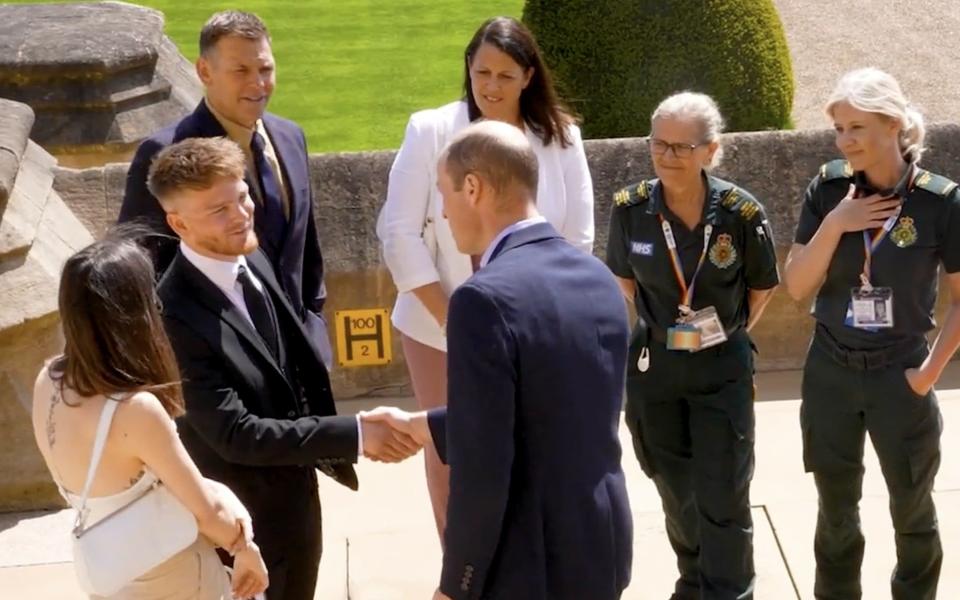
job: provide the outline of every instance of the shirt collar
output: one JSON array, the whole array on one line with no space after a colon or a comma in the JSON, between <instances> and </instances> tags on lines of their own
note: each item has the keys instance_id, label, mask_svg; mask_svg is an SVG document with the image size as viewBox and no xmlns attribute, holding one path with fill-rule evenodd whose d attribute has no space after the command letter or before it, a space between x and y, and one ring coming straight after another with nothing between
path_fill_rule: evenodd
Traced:
<instances>
[{"instance_id":1,"label":"shirt collar","mask_svg":"<svg viewBox=\"0 0 960 600\"><path fill-rule=\"evenodd\" d=\"M262 119L258 119L253 128L249 128L227 118L215 109L209 101L205 100L207 107L223 128L227 134L227 137L239 145L246 152L250 152L253 134L258 133L266 137Z\"/></svg>"},{"instance_id":2,"label":"shirt collar","mask_svg":"<svg viewBox=\"0 0 960 600\"><path fill-rule=\"evenodd\" d=\"M493 253L504 239L511 234L531 226L541 223L545 223L546 219L541 215L536 215L516 222L503 229L493 240L488 246L481 258L479 265L480 268L484 267L490 260Z\"/></svg>"},{"instance_id":3,"label":"shirt collar","mask_svg":"<svg viewBox=\"0 0 960 600\"><path fill-rule=\"evenodd\" d=\"M865 195L878 194L883 197L887 197L898 196L905 199L908 193L911 191L914 178L915 163L909 163L897 183L892 188L881 190L871 184L863 171L858 171L854 173L854 185L860 190L862 190Z\"/></svg>"},{"instance_id":4,"label":"shirt collar","mask_svg":"<svg viewBox=\"0 0 960 600\"><path fill-rule=\"evenodd\" d=\"M180 249L185 258L199 270L219 288L225 292L233 290L235 286L240 266L246 267L246 261L244 256L238 256L232 261L225 261L208 257L198 253L181 240Z\"/></svg>"},{"instance_id":5,"label":"shirt collar","mask_svg":"<svg viewBox=\"0 0 960 600\"><path fill-rule=\"evenodd\" d=\"M718 208L720 200L721 191L715 184L715 180L704 171L701 175L704 184L705 192L705 197L700 220L698 226L708 223L715 225L718 223ZM667 219L675 222L679 222L678 218L667 208L663 194L662 182L657 178L651 187L647 210L648 214L661 214Z\"/></svg>"}]
</instances>

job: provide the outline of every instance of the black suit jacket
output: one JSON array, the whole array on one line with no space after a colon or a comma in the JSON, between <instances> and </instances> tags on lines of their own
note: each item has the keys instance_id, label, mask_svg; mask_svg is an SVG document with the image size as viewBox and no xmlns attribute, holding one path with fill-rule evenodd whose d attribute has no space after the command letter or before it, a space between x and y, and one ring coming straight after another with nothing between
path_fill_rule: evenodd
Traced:
<instances>
[{"instance_id":1,"label":"black suit jacket","mask_svg":"<svg viewBox=\"0 0 960 600\"><path fill-rule=\"evenodd\" d=\"M305 324L310 335L320 349L326 364L331 364L332 352L322 311L326 297L322 256L314 216L306 141L302 129L293 122L265 112L263 122L280 162L290 203L290 214L285 237L280 246L267 248L267 254L275 258L273 265L291 302ZM163 236L147 243L153 252L156 272L162 274L177 252L176 235L167 224L164 211L147 187L147 177L152 160L164 147L191 137L226 137L226 132L202 100L195 110L176 124L163 129L141 143L128 170L125 193L118 220L122 223L136 220L144 223ZM262 205L256 202L255 227L262 244L269 244L268 239L259 226L266 221L261 217Z\"/></svg>"},{"instance_id":2,"label":"black suit jacket","mask_svg":"<svg viewBox=\"0 0 960 600\"><path fill-rule=\"evenodd\" d=\"M625 485L618 434L629 332L621 293L608 269L598 260L572 247L546 222L513 233L504 240L491 261L452 294L448 319L448 408L431 411L429 421L439 454L451 466L450 493L440 590L456 600L481 598L599 600L617 599L629 582L632 556L632 519Z\"/></svg>"},{"instance_id":3,"label":"black suit jacket","mask_svg":"<svg viewBox=\"0 0 960 600\"><path fill-rule=\"evenodd\" d=\"M178 252L157 288L162 302L164 323L180 367L187 413L177 421L180 437L203 474L230 486L251 512L259 538L267 523L281 530L297 528L297 495L302 495L306 483L315 489L314 467L354 490L358 481L352 465L358 456L358 434L355 416L337 416L326 368L275 277L266 256L258 250L247 257L247 263L269 293L275 307L289 361L302 390L296 389L248 320L210 280Z\"/></svg>"}]
</instances>

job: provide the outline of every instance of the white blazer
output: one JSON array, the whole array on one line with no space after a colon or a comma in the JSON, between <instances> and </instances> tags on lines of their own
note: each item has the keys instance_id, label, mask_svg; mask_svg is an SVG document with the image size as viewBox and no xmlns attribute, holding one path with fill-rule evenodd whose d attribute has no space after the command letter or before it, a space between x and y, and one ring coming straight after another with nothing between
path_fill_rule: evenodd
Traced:
<instances>
[{"instance_id":1,"label":"white blazer","mask_svg":"<svg viewBox=\"0 0 960 600\"><path fill-rule=\"evenodd\" d=\"M410 117L403 142L390 171L387 197L377 222L377 234L382 243L384 259L398 290L398 296L391 320L398 331L419 342L446 352L446 340L437 322L411 290L438 281L448 296L473 274L470 257L458 251L448 223L442 213L442 200L436 185L438 155L455 133L469 124L467 102L458 101L438 108L417 112ZM579 128L570 124L567 133L573 144L563 149L557 140L545 147L540 138L527 129L527 137L539 158L539 178L537 200L538 211L571 243L585 252L591 253L594 239L593 190Z\"/></svg>"}]
</instances>

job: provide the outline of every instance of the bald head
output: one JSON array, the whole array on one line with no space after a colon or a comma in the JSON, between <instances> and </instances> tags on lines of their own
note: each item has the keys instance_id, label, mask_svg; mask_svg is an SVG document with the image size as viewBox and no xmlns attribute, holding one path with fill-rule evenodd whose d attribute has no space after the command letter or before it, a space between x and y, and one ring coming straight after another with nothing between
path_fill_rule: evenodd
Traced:
<instances>
[{"instance_id":1,"label":"bald head","mask_svg":"<svg viewBox=\"0 0 960 600\"><path fill-rule=\"evenodd\" d=\"M461 131L451 140L442 153L440 161L445 167L455 189L460 190L467 175L472 174L484 180L500 200L517 199L532 201L536 198L538 178L538 160L524 133L514 126L499 121L487 120L472 124Z\"/></svg>"}]
</instances>

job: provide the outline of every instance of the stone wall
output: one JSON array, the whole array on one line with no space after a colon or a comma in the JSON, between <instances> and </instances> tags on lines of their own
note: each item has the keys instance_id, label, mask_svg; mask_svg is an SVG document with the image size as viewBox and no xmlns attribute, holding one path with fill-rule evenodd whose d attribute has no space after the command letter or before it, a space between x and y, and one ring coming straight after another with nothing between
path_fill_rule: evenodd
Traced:
<instances>
[{"instance_id":1,"label":"stone wall","mask_svg":"<svg viewBox=\"0 0 960 600\"><path fill-rule=\"evenodd\" d=\"M336 310L391 307L396 293L388 273L383 268L374 224L385 194L388 173L394 152L382 152L316 155L311 159L318 222L328 274L328 322ZM724 137L725 159L717 175L739 183L756 195L767 209L782 260L789 248L805 187L823 162L837 156L830 130L731 134ZM604 256L612 192L626 183L653 176L648 151L643 138L587 141L586 146L596 197L596 255ZM115 220L122 197L126 164L110 164L104 168L83 170L58 169L55 186L79 218L98 237ZM809 302L795 303L780 289L754 333L760 352L758 368L765 371L800 367L813 322L808 316ZM334 368L334 384L338 397L407 391L407 379L399 343L394 339L394 362L384 367ZM933 125L924 166L960 181L960 125Z\"/></svg>"},{"instance_id":2,"label":"stone wall","mask_svg":"<svg viewBox=\"0 0 960 600\"><path fill-rule=\"evenodd\" d=\"M44 360L62 351L62 339L57 312L57 293L61 266L67 257L94 240L53 189L55 159L28 138L33 122L33 113L28 106L0 99L0 291L0 446L0 510L23 510L59 504L60 500L34 441L31 414L33 384Z\"/></svg>"},{"instance_id":3,"label":"stone wall","mask_svg":"<svg viewBox=\"0 0 960 600\"><path fill-rule=\"evenodd\" d=\"M37 119L30 137L58 158L62 165L82 167L129 160L141 140L192 111L202 96L202 87L191 64L163 32L164 16L156 10L117 1L61 4L0 4L0 96L32 106Z\"/></svg>"}]
</instances>

